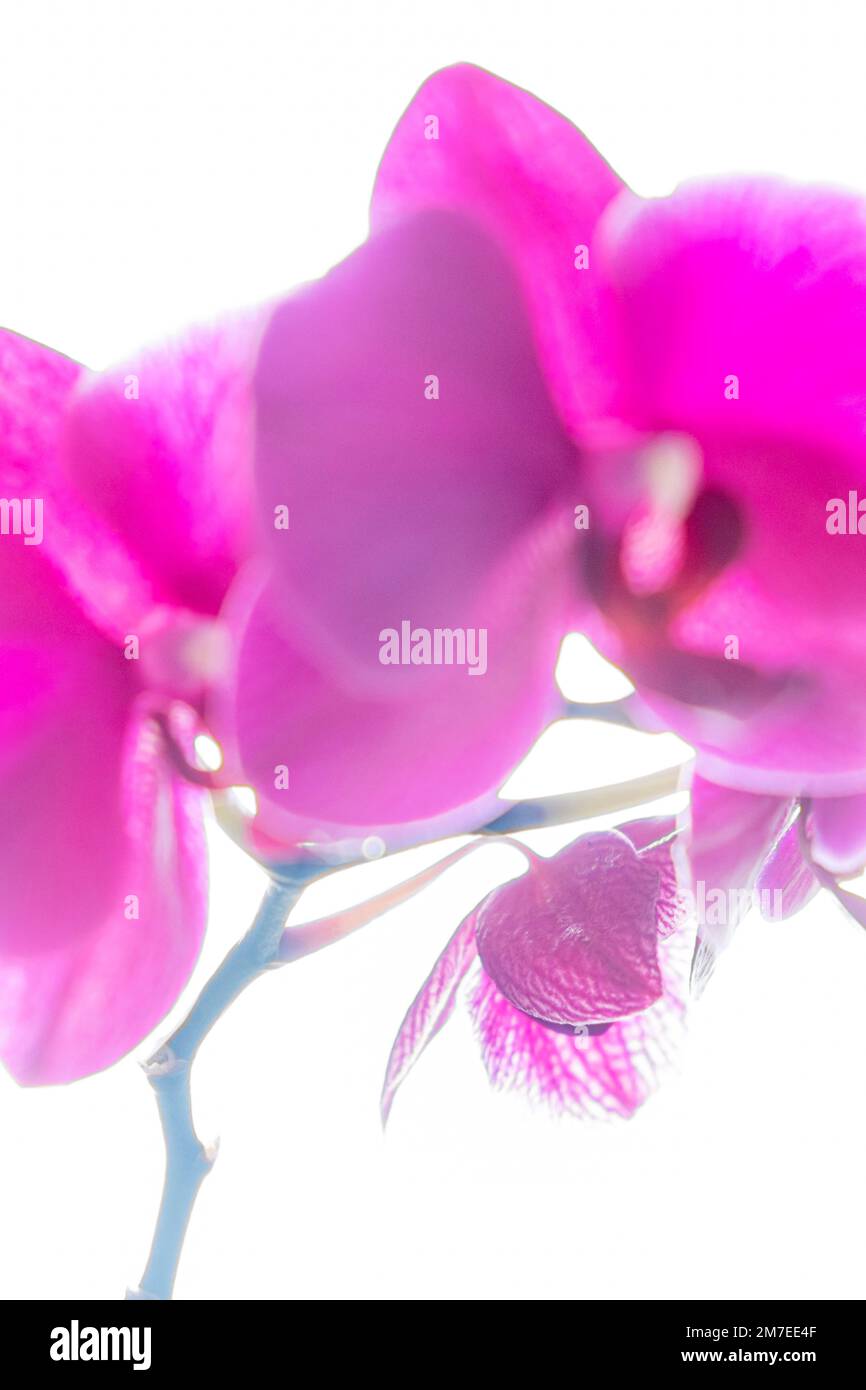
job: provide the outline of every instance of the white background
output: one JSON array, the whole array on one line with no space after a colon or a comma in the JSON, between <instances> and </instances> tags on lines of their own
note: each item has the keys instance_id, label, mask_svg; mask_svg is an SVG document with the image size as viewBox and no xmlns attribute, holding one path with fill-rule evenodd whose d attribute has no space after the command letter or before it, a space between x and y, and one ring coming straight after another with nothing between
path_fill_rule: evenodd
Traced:
<instances>
[{"instance_id":1,"label":"white background","mask_svg":"<svg viewBox=\"0 0 866 1390\"><path fill-rule=\"evenodd\" d=\"M397 1099L387 1139L380 1133L376 1101L390 1041L408 1002L459 917L511 862L493 847L414 903L337 948L261 980L218 1027L195 1068L195 1105L202 1137L222 1136L221 1153L194 1215L177 1289L178 1297L295 1298L863 1297L866 938L822 897L792 924L746 923L693 1016L681 1072L630 1125L555 1123L520 1099L490 1094L465 1016L455 1018ZM143 339L278 291L324 270L364 237L367 200L378 157L397 117L425 75L446 63L469 58L533 90L574 119L639 193L659 195L694 173L759 169L864 187L866 13L858 3L521 3L433 0L386 3L27 3L5 2L0 29L0 321L99 367ZM66 1088L24 1092L0 1075L0 1297L117 1297L140 1275L161 1182L161 1144L152 1096L132 1058L103 1075ZM553 790L616 780L679 756L670 742L570 726L550 734L516 790ZM215 833L212 925L193 990L252 917L261 876ZM309 894L308 916L363 897L426 859L421 853L362 869Z\"/></svg>"}]
</instances>

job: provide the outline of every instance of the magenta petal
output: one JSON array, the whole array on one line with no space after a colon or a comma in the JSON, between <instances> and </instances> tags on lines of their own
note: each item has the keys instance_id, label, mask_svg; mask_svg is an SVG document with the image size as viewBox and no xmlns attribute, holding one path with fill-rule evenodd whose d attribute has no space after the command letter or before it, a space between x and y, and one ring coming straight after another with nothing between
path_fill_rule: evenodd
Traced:
<instances>
[{"instance_id":1,"label":"magenta petal","mask_svg":"<svg viewBox=\"0 0 866 1390\"><path fill-rule=\"evenodd\" d=\"M294 295L276 310L265 334L256 377L257 481L263 534L274 568L273 596L282 602L286 627L353 689L393 695L396 671L380 662L383 630L399 631L403 619L422 630L466 628L493 618L478 611L479 593L510 551L537 525L558 497L571 510L576 457L547 398L517 286L498 248L469 224L440 212L411 218L366 244L320 282ZM564 514L563 523L575 545L575 530Z\"/></svg>"},{"instance_id":2,"label":"magenta petal","mask_svg":"<svg viewBox=\"0 0 866 1390\"><path fill-rule=\"evenodd\" d=\"M820 884L801 850L801 828L799 812L770 851L759 872L756 884L762 915L770 921L791 917L801 910L819 890Z\"/></svg>"},{"instance_id":3,"label":"magenta petal","mask_svg":"<svg viewBox=\"0 0 866 1390\"><path fill-rule=\"evenodd\" d=\"M751 907L758 874L765 858L783 831L791 812L790 802L771 796L759 796L717 785L695 775L691 789L691 817L690 852L694 889L703 919L699 921L700 935L718 950L726 944L739 920Z\"/></svg>"},{"instance_id":4,"label":"magenta petal","mask_svg":"<svg viewBox=\"0 0 866 1390\"><path fill-rule=\"evenodd\" d=\"M133 713L133 669L117 647L101 638L66 593L40 547L26 548L8 537L0 547L0 799L5 815L0 847L0 1055L19 1080L29 1084L70 1080L108 1065L139 1041L172 1006L193 965L204 926L204 848L198 792L175 781L163 760L156 728Z\"/></svg>"},{"instance_id":5,"label":"magenta petal","mask_svg":"<svg viewBox=\"0 0 866 1390\"><path fill-rule=\"evenodd\" d=\"M852 918L862 926L866 927L866 898L842 887L837 881L834 875L813 860L812 867L819 884L833 894L837 901Z\"/></svg>"},{"instance_id":6,"label":"magenta petal","mask_svg":"<svg viewBox=\"0 0 866 1390\"><path fill-rule=\"evenodd\" d=\"M382 1122L386 1123L397 1090L428 1044L452 1015L460 986L477 955L475 940L475 916L471 913L458 928L437 960L402 1022L389 1056L381 1100Z\"/></svg>"},{"instance_id":7,"label":"magenta petal","mask_svg":"<svg viewBox=\"0 0 866 1390\"><path fill-rule=\"evenodd\" d=\"M629 421L650 432L676 431L695 437L702 457L702 485L728 500L743 541L731 562L677 617L670 638L683 653L719 664L735 636L740 660L764 678L762 704L747 717L730 701L724 715L690 708L688 681L680 681L678 691L644 692L659 718L701 749L707 774L730 785L788 795L840 796L866 789L866 707L859 694L866 676L866 575L857 529L856 500L866 492L866 397L861 386L866 372L866 226L862 199L837 192L751 178L685 186L669 198L643 201L624 195L604 218L606 265L615 284L620 322L631 352ZM845 512L847 534L835 534L827 521L833 498Z\"/></svg>"},{"instance_id":8,"label":"magenta petal","mask_svg":"<svg viewBox=\"0 0 866 1390\"><path fill-rule=\"evenodd\" d=\"M618 825L616 830L627 837L639 854L642 862L652 866L658 874L655 908L656 929L660 936L667 937L686 926L689 918L689 904L685 892L689 885L689 867L684 848L684 836L681 828L673 817L647 817Z\"/></svg>"},{"instance_id":9,"label":"magenta petal","mask_svg":"<svg viewBox=\"0 0 866 1390\"><path fill-rule=\"evenodd\" d=\"M660 997L663 989L659 965L656 909L659 887L659 870L641 857L626 836L614 830L585 835L548 860L534 859L527 874L496 889L478 908L476 932L480 959L487 974L518 1009L547 1022L571 1025L609 1021L646 1009Z\"/></svg>"},{"instance_id":10,"label":"magenta petal","mask_svg":"<svg viewBox=\"0 0 866 1390\"><path fill-rule=\"evenodd\" d=\"M498 1088L519 1090L550 1105L556 1111L581 1116L629 1118L655 1090L664 1072L671 1066L682 1035L688 989L688 943L679 935L660 942L659 957L664 985L664 995L648 1009L612 1024L603 1031L569 1031L553 1028L515 1008L483 971L469 1001L481 1047L484 1063L492 1084Z\"/></svg>"},{"instance_id":11,"label":"magenta petal","mask_svg":"<svg viewBox=\"0 0 866 1390\"><path fill-rule=\"evenodd\" d=\"M49 484L56 465L63 415L82 369L78 364L39 343L5 329L0 329L0 460L4 488L36 496Z\"/></svg>"},{"instance_id":12,"label":"magenta petal","mask_svg":"<svg viewBox=\"0 0 866 1390\"><path fill-rule=\"evenodd\" d=\"M613 349L604 278L599 272L595 232L600 213L622 188L621 181L582 134L562 116L530 94L477 67L463 64L439 71L424 83L397 126L382 160L373 201L373 229L388 225L414 211L431 207L450 209L473 219L498 241L520 274L532 314L535 333L547 377L564 419L576 430L588 419L611 414L617 374L610 369Z\"/></svg>"},{"instance_id":13,"label":"magenta petal","mask_svg":"<svg viewBox=\"0 0 866 1390\"><path fill-rule=\"evenodd\" d=\"M866 308L866 228L861 197L836 190L755 177L685 183L669 197L647 200L626 194L612 207L602 226L606 268L615 286L631 352L633 423L655 430L662 423L710 438L795 441L827 452L848 454L859 475L863 476L862 436L866 403L862 390L866 359L863 325ZM804 460L793 450L786 455L777 481L804 483ZM781 489L775 495L786 520L794 520L796 509ZM724 395L725 378L733 372L741 386L737 398ZM738 480L748 490L753 481L744 476Z\"/></svg>"},{"instance_id":14,"label":"magenta petal","mask_svg":"<svg viewBox=\"0 0 866 1390\"><path fill-rule=\"evenodd\" d=\"M25 558L36 549L56 567L55 582L72 595L93 624L119 644L153 615L157 598L132 555L103 518L89 508L66 479L62 464L64 430L83 369L62 355L17 334L0 329L0 496L26 498L41 507L41 539L38 546L24 547ZM2 539L5 546L23 546L23 541L11 537Z\"/></svg>"},{"instance_id":15,"label":"magenta petal","mask_svg":"<svg viewBox=\"0 0 866 1390\"><path fill-rule=\"evenodd\" d=\"M350 672L312 661L286 623L281 596L252 576L246 596L239 585L226 611L237 644L232 682L210 706L209 721L225 749L227 774L254 787L258 796L260 829L287 846L304 840L319 843L377 833L391 846L427 835L476 828L502 810L496 792L555 713L560 698L554 680L555 657L566 625L568 527L556 512L520 539L478 591L474 607L465 612L469 628L486 632L486 671L474 677L466 665L384 666L385 679L375 691L357 687Z\"/></svg>"},{"instance_id":16,"label":"magenta petal","mask_svg":"<svg viewBox=\"0 0 866 1390\"><path fill-rule=\"evenodd\" d=\"M121 782L110 805L88 805L79 785L54 806L54 819L34 828L32 841L20 834L3 845L4 881L37 873L43 886L29 901L29 914L10 922L5 901L2 916L4 945L0 949L0 1055L17 1080L28 1085L68 1082L111 1065L144 1038L174 1005L197 959L206 919L205 848L198 792L175 779L162 759L160 738L149 720L131 725L124 753ZM81 848L91 828L103 847L93 857L81 858ZM51 899L52 919L39 915L45 898ZM15 947L5 943L10 926ZM80 724L75 737L87 736Z\"/></svg>"},{"instance_id":17,"label":"magenta petal","mask_svg":"<svg viewBox=\"0 0 866 1390\"><path fill-rule=\"evenodd\" d=\"M117 368L87 376L72 405L66 425L64 461L67 480L81 498L121 539L162 601L206 613L216 612L239 564L249 553L252 533L252 370L266 310L259 310L221 324L190 330L180 339L142 351Z\"/></svg>"},{"instance_id":18,"label":"magenta petal","mask_svg":"<svg viewBox=\"0 0 866 1390\"><path fill-rule=\"evenodd\" d=\"M832 798L817 798L810 804L810 844L813 857L825 868L837 876L852 877L860 872L866 865L866 796Z\"/></svg>"}]
</instances>

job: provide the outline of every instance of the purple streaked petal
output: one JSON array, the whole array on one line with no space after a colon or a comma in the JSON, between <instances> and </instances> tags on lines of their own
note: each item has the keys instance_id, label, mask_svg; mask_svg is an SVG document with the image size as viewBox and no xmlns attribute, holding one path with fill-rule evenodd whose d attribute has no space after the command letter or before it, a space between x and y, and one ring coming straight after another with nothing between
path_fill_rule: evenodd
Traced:
<instances>
[{"instance_id":1,"label":"purple streaked petal","mask_svg":"<svg viewBox=\"0 0 866 1390\"><path fill-rule=\"evenodd\" d=\"M585 1117L630 1117L651 1095L674 1060L683 1031L686 1004L690 943L680 934L661 941L659 955L664 983L663 997L646 1010L611 1024L604 1032L576 1034L550 1027L520 1011L503 995L483 970L469 1000L488 1078L496 1088L520 1090L550 1106L556 1112Z\"/></svg>"},{"instance_id":2,"label":"purple streaked petal","mask_svg":"<svg viewBox=\"0 0 866 1390\"><path fill-rule=\"evenodd\" d=\"M663 989L658 959L659 935L656 916L660 871L640 856L628 838L616 830L584 835L550 859L534 858L527 873L493 891L476 911L478 953L485 971L517 1009L551 1023L573 1025L611 1021L646 1009L660 997Z\"/></svg>"},{"instance_id":3,"label":"purple streaked petal","mask_svg":"<svg viewBox=\"0 0 866 1390\"><path fill-rule=\"evenodd\" d=\"M667 937L686 926L689 918L688 903L684 893L689 885L689 868L684 845L685 835L674 817L647 817L618 825L617 830L628 838L639 854L642 862L650 865L658 871L659 879L655 905L656 928L660 936Z\"/></svg>"},{"instance_id":4,"label":"purple streaked petal","mask_svg":"<svg viewBox=\"0 0 866 1390\"><path fill-rule=\"evenodd\" d=\"M801 828L798 814L773 846L760 869L756 883L762 915L769 920L777 920L791 917L801 910L819 890L820 884L801 849Z\"/></svg>"},{"instance_id":5,"label":"purple streaked petal","mask_svg":"<svg viewBox=\"0 0 866 1390\"><path fill-rule=\"evenodd\" d=\"M382 1123L386 1124L397 1090L430 1042L453 1014L460 986L477 956L475 936L475 915L473 912L461 923L437 960L401 1023L388 1060L381 1099Z\"/></svg>"}]
</instances>

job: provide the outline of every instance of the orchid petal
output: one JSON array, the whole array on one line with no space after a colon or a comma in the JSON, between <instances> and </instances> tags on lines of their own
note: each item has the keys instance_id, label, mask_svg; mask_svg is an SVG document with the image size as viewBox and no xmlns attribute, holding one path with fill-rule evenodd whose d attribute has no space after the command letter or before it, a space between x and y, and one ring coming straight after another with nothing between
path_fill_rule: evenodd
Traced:
<instances>
[{"instance_id":1,"label":"orchid petal","mask_svg":"<svg viewBox=\"0 0 866 1390\"><path fill-rule=\"evenodd\" d=\"M176 1001L195 964L206 922L205 849L198 792L169 774L154 726L147 720L131 727L113 805L83 810L81 796L62 799L38 836L17 835L3 848L4 878L33 883L29 875L40 874L43 885L19 918L10 921L11 904L3 903L3 925L20 944L0 950L0 1055L16 1079L27 1085L67 1082L108 1067L141 1041L161 1020ZM89 819L103 846L97 859L79 857L85 835L68 833L71 815ZM122 828L119 860L109 859L114 816ZM49 922L38 912L45 901L53 915Z\"/></svg>"},{"instance_id":2,"label":"orchid petal","mask_svg":"<svg viewBox=\"0 0 866 1390\"><path fill-rule=\"evenodd\" d=\"M612 317L607 311L607 290L596 261L596 225L605 207L624 187L619 179L585 137L562 116L530 94L475 66L463 64L440 70L423 84L396 128L380 165L372 208L374 230L392 224L410 212L432 207L447 208L472 219L500 244L518 271L530 306L535 334L551 391L567 424L577 433L588 419L612 415L617 375L612 369Z\"/></svg>"},{"instance_id":3,"label":"orchid petal","mask_svg":"<svg viewBox=\"0 0 866 1390\"><path fill-rule=\"evenodd\" d=\"M136 353L120 366L84 376L66 419L63 458L65 477L78 496L123 542L162 602L208 614L216 613L239 564L250 552L253 533L252 431L252 374L258 342L268 311L262 308L215 325L192 329L174 341Z\"/></svg>"},{"instance_id":4,"label":"orchid petal","mask_svg":"<svg viewBox=\"0 0 866 1390\"><path fill-rule=\"evenodd\" d=\"M604 263L614 285L621 331L630 351L628 420L637 430L692 436L702 459L701 487L728 501L742 538L736 556L677 615L669 636L677 651L722 667L735 637L738 658L764 678L759 705L746 719L730 702L720 711L694 709L688 683L644 688L641 693L658 718L700 748L706 775L745 790L772 790L781 795L845 796L866 789L866 708L858 693L866 676L866 575L855 534L858 529L857 499L866 489L866 460L861 446L866 418L866 220L861 199L833 191L798 188L780 181L749 179L687 185L668 198L643 202L623 194L603 220ZM844 504L847 534L834 534L827 518L832 499ZM629 649L620 656L631 671ZM682 661L680 676L694 671Z\"/></svg>"},{"instance_id":5,"label":"orchid petal","mask_svg":"<svg viewBox=\"0 0 866 1390\"><path fill-rule=\"evenodd\" d=\"M548 1023L571 1025L607 1022L646 1009L661 996L663 988L658 959L659 937L655 914L660 874L652 864L642 860L627 837L615 830L584 835L548 860L535 859L525 875L498 888L480 905L476 915L477 950L486 973L517 1008Z\"/></svg>"},{"instance_id":6,"label":"orchid petal","mask_svg":"<svg viewBox=\"0 0 866 1390\"><path fill-rule=\"evenodd\" d=\"M691 786L691 813L690 856L694 884L705 898L715 891L724 894L730 907L727 922L711 929L720 941L726 938L725 927L732 929L751 904L751 895L760 869L769 851L780 835L790 815L790 803L771 796L759 796L716 785L696 774Z\"/></svg>"},{"instance_id":7,"label":"orchid petal","mask_svg":"<svg viewBox=\"0 0 866 1390\"><path fill-rule=\"evenodd\" d=\"M420 631L468 629L491 618L478 603L493 574L558 501L572 546L576 539L570 512L576 457L549 403L513 273L496 247L471 225L445 213L426 213L374 237L322 280L289 298L273 314L263 340L256 376L257 480L262 538L273 565L272 610L294 641L302 643L318 666L335 668L336 677L360 693L417 695L417 681L382 660L383 633L399 633L404 620Z\"/></svg>"},{"instance_id":8,"label":"orchid petal","mask_svg":"<svg viewBox=\"0 0 866 1390\"><path fill-rule=\"evenodd\" d=\"M653 1092L673 1062L683 1031L687 994L689 942L678 934L660 942L659 957L664 984L663 996L649 1008L598 1030L553 1028L514 1007L483 970L469 1000L487 1074L495 1088L519 1090L549 1105L554 1111L582 1117L631 1117Z\"/></svg>"},{"instance_id":9,"label":"orchid petal","mask_svg":"<svg viewBox=\"0 0 866 1390\"><path fill-rule=\"evenodd\" d=\"M204 849L198 792L173 778L162 756L162 739L144 710L136 712L133 666L91 626L40 547L26 547L10 536L0 547L0 651L4 680L0 696L0 799L4 808L4 832L0 845L0 1055L17 1078L27 1084L67 1081L107 1066L139 1041L172 1006L194 963L205 922Z\"/></svg>"},{"instance_id":10,"label":"orchid petal","mask_svg":"<svg viewBox=\"0 0 866 1390\"><path fill-rule=\"evenodd\" d=\"M226 774L256 790L259 829L278 844L323 844L377 834L392 848L427 836L476 829L503 809L496 792L556 712L559 698L553 675L560 639L566 625L568 569L563 560L571 539L556 512L520 539L479 590L468 630L485 634L485 672L473 677L467 664L387 666L381 688L356 687L349 673L315 663L287 627L282 594L268 580L251 573L248 590L237 584L224 616L235 638L235 666L226 685L213 693L208 721L224 749Z\"/></svg>"},{"instance_id":11,"label":"orchid petal","mask_svg":"<svg viewBox=\"0 0 866 1390\"><path fill-rule=\"evenodd\" d=\"M689 887L687 858L684 851L682 829L673 817L645 817L617 825L617 830L627 838L638 852L642 863L650 865L658 872L658 884L655 902L655 923L658 934L667 937L687 926L689 917L688 902L684 892Z\"/></svg>"},{"instance_id":12,"label":"orchid petal","mask_svg":"<svg viewBox=\"0 0 866 1390\"><path fill-rule=\"evenodd\" d=\"M801 849L801 827L799 813L772 847L760 870L756 883L762 915L769 920L778 920L792 917L803 908L819 890L820 885Z\"/></svg>"},{"instance_id":13,"label":"orchid petal","mask_svg":"<svg viewBox=\"0 0 866 1390\"><path fill-rule=\"evenodd\" d=\"M151 588L131 554L103 520L86 506L64 477L61 459L66 420L83 369L52 349L6 330L0 330L0 487L5 498L27 499L40 510L39 538L25 543L49 556L56 569L56 580L103 633L121 643L128 632L137 632L156 610L156 600Z\"/></svg>"},{"instance_id":14,"label":"orchid petal","mask_svg":"<svg viewBox=\"0 0 866 1390\"><path fill-rule=\"evenodd\" d=\"M866 795L835 798L817 798L810 804L810 844L813 857L825 868L840 877L850 877L859 873L866 865Z\"/></svg>"},{"instance_id":15,"label":"orchid petal","mask_svg":"<svg viewBox=\"0 0 866 1390\"><path fill-rule=\"evenodd\" d=\"M474 914L470 914L458 928L437 960L400 1026L389 1057L381 1100L382 1123L386 1123L397 1090L426 1047L453 1014L460 986L477 955Z\"/></svg>"}]
</instances>

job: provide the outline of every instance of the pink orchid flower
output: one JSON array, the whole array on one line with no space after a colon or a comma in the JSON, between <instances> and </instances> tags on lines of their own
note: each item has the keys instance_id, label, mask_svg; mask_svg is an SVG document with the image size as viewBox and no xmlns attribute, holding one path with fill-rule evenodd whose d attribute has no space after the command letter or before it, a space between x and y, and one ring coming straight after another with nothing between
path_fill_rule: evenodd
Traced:
<instances>
[{"instance_id":1,"label":"pink orchid flower","mask_svg":"<svg viewBox=\"0 0 866 1390\"><path fill-rule=\"evenodd\" d=\"M860 553L866 528L866 454L863 447L866 359L866 227L862 198L758 177L689 184L665 199L641 199L624 188L569 124L528 95L473 67L441 71L423 85L395 132L382 163L373 204L374 226L387 225L415 210L438 207L466 214L505 250L523 286L549 391L582 459L573 499L590 507L579 563L601 622L586 618L601 649L633 676L652 727L671 728L695 745L701 774L729 787L782 796L847 797L866 791L866 705L860 696L866 662L866 570ZM435 139L424 140L425 122L436 116Z\"/></svg>"},{"instance_id":2,"label":"pink orchid flower","mask_svg":"<svg viewBox=\"0 0 866 1390\"><path fill-rule=\"evenodd\" d=\"M693 885L697 886L697 940L695 972L701 985L712 967L714 956L729 943L733 930L751 907L757 907L766 920L781 921L799 912L822 887L826 887L854 920L866 926L866 900L843 885L845 880L858 876L866 866L863 814L864 798L787 798L732 790L695 776L691 788L689 855Z\"/></svg>"},{"instance_id":3,"label":"pink orchid flower","mask_svg":"<svg viewBox=\"0 0 866 1390\"><path fill-rule=\"evenodd\" d=\"M12 482L44 493L54 525L38 563L22 547L4 561L50 577L90 637L68 647L100 650L114 675L81 672L81 749L128 748L139 720L153 770L119 775L130 862L158 863L162 883L194 836L184 823L166 850L166 807L192 806L190 739L198 715L224 747L224 780L253 785L259 805L250 843L268 858L357 850L372 833L391 845L476 826L497 810L497 789L555 711L554 657L588 590L605 618L600 643L635 673L647 708L696 741L709 774L751 793L835 798L860 791L860 724L845 682L859 669L859 577L853 567L838 633L824 634L820 676L779 636L759 661L752 649L789 602L804 603L816 635L828 581L762 569L783 547L769 500L770 460L790 465L797 489L816 456L838 460L823 476L840 485L855 448L857 409L852 380L812 354L815 380L795 376L797 411L776 378L760 378L775 318L806 351L815 327L850 337L856 241L852 206L827 194L824 222L777 185L684 194L661 206L634 199L578 131L533 97L472 68L456 68L431 78L398 127L379 172L371 240L323 280L266 309L142 355L112 372L83 378L64 360L9 338L10 367L2 464ZM135 976L142 1018L111 1031L112 1010L128 1019L116 984L131 936L111 934L111 972L72 930L49 962L72 1030L93 1041L77 1050L54 1041L51 1004L24 1046L22 938L34 980L49 960L46 902L23 899L2 921L10 943L4 1026L13 1067L34 1080L91 1070L118 1055L164 1012L196 953L197 930L183 918L172 981ZM13 680L9 729L32 707L34 743L44 736L55 630L32 580L26 641L17 607L5 617ZM764 388L729 436L711 400L716 363L702 363L696 326L711 334L726 303L737 306L741 357ZM750 660L733 669L714 646L745 584L755 626L738 630ZM140 875L119 855L88 886L112 907L119 882L141 909ZM474 635L477 662L428 659L430 642ZM105 789L78 818L92 861L110 797ZM30 870L42 848L38 813L23 817L16 858ZM654 314L665 331L658 358L671 372L639 376ZM694 290L719 245L727 298ZM588 498L593 518L582 558L571 515ZM660 477L654 440L690 441ZM662 286L655 302L638 227L646 227ZM21 801L20 744L10 740L10 803ZM86 802L83 768L65 778L76 805ZM766 288L758 324L747 317L755 286ZM83 1013L114 989L103 1023ZM113 722L98 711L106 690L116 689ZM644 541L668 537L660 568ZM771 428L785 414L797 449ZM189 883L202 881L200 853L192 851ZM82 895L81 923L102 920ZM853 749L840 755L836 728L845 727ZM721 588L714 629L705 604ZM130 635L139 661L122 664ZM43 892L60 896L51 871ZM135 804L146 783L147 814Z\"/></svg>"},{"instance_id":4,"label":"pink orchid flower","mask_svg":"<svg viewBox=\"0 0 866 1390\"><path fill-rule=\"evenodd\" d=\"M200 792L174 774L151 716L157 685L149 681L144 662L123 659L128 636L149 622L165 627L175 593L180 609L185 599L167 583L158 596L133 558L65 482L58 463L64 422L81 376L74 363L7 332L0 337L0 488L12 522L0 541L0 647L3 675L0 715L0 792L5 813L0 855L3 899L0 911L0 1055L17 1079L28 1084L67 1081L104 1067L135 1045L165 1014L189 976L205 926L206 898ZM188 746L194 727L189 706L168 700L160 705L180 746ZM40 515L40 528L17 526L21 516ZM188 693L195 674L183 667L181 686Z\"/></svg>"},{"instance_id":5,"label":"pink orchid flower","mask_svg":"<svg viewBox=\"0 0 866 1390\"><path fill-rule=\"evenodd\" d=\"M520 1088L561 1112L629 1117L647 1098L672 1059L682 1026L688 989L689 939L677 842L679 831L672 819L650 818L621 825L617 830L585 834L546 861L520 846L530 863L524 875L494 890L462 923L444 949L404 1019L391 1052L382 1097L382 1119L387 1119L396 1091L430 1041L449 1019L461 994L466 996L490 1082L501 1088Z\"/></svg>"},{"instance_id":6,"label":"pink orchid flower","mask_svg":"<svg viewBox=\"0 0 866 1390\"><path fill-rule=\"evenodd\" d=\"M223 782L253 785L259 803L250 843L265 858L355 853L371 833L393 844L476 826L498 810L497 791L559 705L553 671L560 638L575 624L573 494L579 457L549 397L519 276L504 250L466 212L433 209L392 219L330 276L283 301L142 353L108 372L91 373L11 333L1 339L2 485L12 501L45 503L43 546L3 542L2 645L6 680L0 751L12 830L4 839L6 897L0 918L0 1051L15 1075L27 1082L65 1081L108 1065L142 1038L173 1004L195 961L204 923L204 864L193 735L207 728L224 747ZM571 170L570 215L589 231L620 184L578 133L533 99L501 84L502 113L527 147L510 172L529 200ZM432 639L474 635L476 662L382 662L382 640L405 629ZM531 166L533 138L547 125L556 137L547 174ZM590 280L581 314L588 340L596 310Z\"/></svg>"},{"instance_id":7,"label":"pink orchid flower","mask_svg":"<svg viewBox=\"0 0 866 1390\"><path fill-rule=\"evenodd\" d=\"M861 199L757 178L687 186L667 199L643 201L620 187L591 226L581 219L561 157L575 134L546 108L481 71L464 67L440 72L420 89L385 153L374 201L374 224L386 225L415 208L442 207L464 211L506 250L522 281L548 388L582 460L575 500L589 504L586 542L577 557L594 608L582 620L602 651L627 671L639 689L631 707L648 728L673 728L698 750L690 823L691 888L725 897L718 924L699 921L701 947L722 945L754 890L795 911L822 882L862 921L862 901L839 886L839 878L866 863L866 707L860 695L866 658L866 571L858 548L866 527L866 465L863 447L866 224ZM405 1052L438 991L434 978L401 1031L386 1086L387 1104ZM564 921L570 910L566 878L552 886ZM423 146L419 131L434 115L437 138ZM507 898L516 914L529 909L516 891ZM449 978L448 955L436 969ZM532 938L531 916L519 925Z\"/></svg>"},{"instance_id":8,"label":"pink orchid flower","mask_svg":"<svg viewBox=\"0 0 866 1390\"><path fill-rule=\"evenodd\" d=\"M138 557L153 549L190 608L218 612L230 639L230 663L208 687L204 714L224 753L223 781L253 786L258 804L248 843L261 856L356 854L370 836L392 848L437 834L476 828L502 809L497 790L561 705L553 674L558 646L581 612L573 502L582 463L551 386L557 349L588 378L600 306L592 276L570 283L567 324L545 343L538 327L560 311L533 295L526 258L549 262L552 226L591 232L622 184L575 128L533 97L473 69L455 69L444 81L485 87L469 140L461 131L464 190L447 189L439 205L389 210L386 172L400 151L399 129L383 163L370 240L328 275L224 334L214 331L132 361L87 385L70 424L77 486ZM507 195L516 240L504 244L473 206L495 174L494 202ZM140 380L139 421L123 395L123 382ZM420 163L431 157L423 121L413 134ZM445 643L442 661L425 657L423 644ZM502 165L485 170L498 141ZM253 358L252 402L244 395Z\"/></svg>"},{"instance_id":9,"label":"pink orchid flower","mask_svg":"<svg viewBox=\"0 0 866 1390\"><path fill-rule=\"evenodd\" d=\"M496 791L560 706L553 674L560 641L575 622L571 497L578 458L547 396L519 287L497 247L462 218L435 211L378 234L327 276L263 312L143 354L89 380L72 403L66 424L65 465L78 493L131 552L159 593L221 622L228 659L205 683L204 715L225 756L220 782L253 786L259 804L250 842L264 858L342 849L347 857L372 834L394 845L477 826L501 809ZM449 643L442 662L413 655L417 634ZM148 658L172 666L175 623ZM401 647L396 660L382 661L385 633Z\"/></svg>"},{"instance_id":10,"label":"pink orchid flower","mask_svg":"<svg viewBox=\"0 0 866 1390\"><path fill-rule=\"evenodd\" d=\"M320 282L285 300L268 319L256 370L255 490L258 526L255 557L229 592L223 613L232 637L232 668L208 705L210 723L225 752L227 775L256 789L258 845L349 846L375 834L391 848L430 834L477 828L497 812L497 790L555 713L560 700L553 676L559 644L574 622L577 588L569 561L575 542L569 514L578 458L547 396L518 286L501 252L462 218L432 211L380 232ZM449 643L437 660L433 642Z\"/></svg>"}]
</instances>

